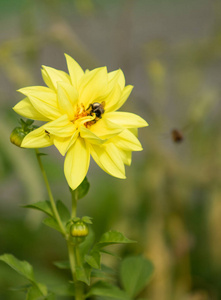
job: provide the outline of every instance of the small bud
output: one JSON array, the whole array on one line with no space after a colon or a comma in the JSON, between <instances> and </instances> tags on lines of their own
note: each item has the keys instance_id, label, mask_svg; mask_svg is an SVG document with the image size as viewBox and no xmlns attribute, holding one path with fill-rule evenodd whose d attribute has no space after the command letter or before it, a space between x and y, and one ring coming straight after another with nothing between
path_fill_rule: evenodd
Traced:
<instances>
[{"instance_id":1,"label":"small bud","mask_svg":"<svg viewBox=\"0 0 221 300\"><path fill-rule=\"evenodd\" d=\"M10 140L11 142L12 143L17 146L20 147L22 142L22 141L26 135L26 134L22 128L20 127L16 127L12 132L10 136Z\"/></svg>"},{"instance_id":2,"label":"small bud","mask_svg":"<svg viewBox=\"0 0 221 300\"><path fill-rule=\"evenodd\" d=\"M35 129L39 127L31 124L35 121L28 119L25 121L22 119L21 118L19 122L21 126L19 127L15 127L15 128L12 132L10 136L10 141L14 144L19 147L21 147L22 140L23 140L26 135Z\"/></svg>"},{"instance_id":3,"label":"small bud","mask_svg":"<svg viewBox=\"0 0 221 300\"><path fill-rule=\"evenodd\" d=\"M87 236L89 231L88 226L87 224L82 221L77 221L77 222L71 225L70 232L71 236L76 237L83 237Z\"/></svg>"}]
</instances>

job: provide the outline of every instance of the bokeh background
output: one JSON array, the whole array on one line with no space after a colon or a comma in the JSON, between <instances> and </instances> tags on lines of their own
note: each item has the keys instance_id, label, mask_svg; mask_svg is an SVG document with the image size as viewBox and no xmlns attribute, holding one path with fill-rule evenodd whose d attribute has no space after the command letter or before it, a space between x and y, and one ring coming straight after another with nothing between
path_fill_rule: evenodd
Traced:
<instances>
[{"instance_id":1,"label":"bokeh background","mask_svg":"<svg viewBox=\"0 0 221 300\"><path fill-rule=\"evenodd\" d=\"M141 297L153 300L194 300L221 299L221 130L220 112L221 82L221 2L217 0L29 0L0 0L0 195L0 254L7 252L32 263L40 281L61 282L68 279L68 274L58 271L52 262L66 258L66 249L60 236L41 223L43 215L36 211L29 211L21 206L26 204L48 199L33 151L18 148L9 143L9 135L20 118L10 109L23 97L15 91L24 86L44 84L39 71L42 64L67 71L63 53L67 53L76 59L84 69L107 65L108 71L121 68L125 75L127 84L135 85L132 94L122 110L133 112L140 115L149 122L150 126L138 132L144 151L133 154L133 164L126 170L127 180L114 179L102 171L92 162L88 176L91 186L89 194L79 202L79 215L90 215L94 221L93 228L98 237L106 230L115 229L123 231L129 238L137 240L138 244L116 249L120 254L142 254L153 261L155 268L154 277ZM70 207L70 196L63 172L63 159L53 147L43 150L49 155L43 158L54 193ZM23 279L2 262L0 268L0 300L24 299L24 294L12 292L11 288L24 284ZM174 142L170 133L173 129L181 131L184 140L179 143ZM104 262L118 266L119 259L104 257Z\"/></svg>"}]
</instances>

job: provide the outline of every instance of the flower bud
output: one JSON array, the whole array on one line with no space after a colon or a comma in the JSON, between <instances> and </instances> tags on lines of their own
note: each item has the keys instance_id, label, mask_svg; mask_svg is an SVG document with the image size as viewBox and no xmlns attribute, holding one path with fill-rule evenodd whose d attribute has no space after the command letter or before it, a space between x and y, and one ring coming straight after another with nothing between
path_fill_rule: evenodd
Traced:
<instances>
[{"instance_id":1,"label":"flower bud","mask_svg":"<svg viewBox=\"0 0 221 300\"><path fill-rule=\"evenodd\" d=\"M11 142L12 143L17 146L20 147L22 142L22 141L26 135L26 134L22 128L20 127L16 127L12 132L10 136L10 140Z\"/></svg>"},{"instance_id":2,"label":"flower bud","mask_svg":"<svg viewBox=\"0 0 221 300\"><path fill-rule=\"evenodd\" d=\"M88 226L85 222L82 221L79 221L75 222L75 223L71 225L70 232L71 236L76 237L83 237L87 236L89 231Z\"/></svg>"}]
</instances>

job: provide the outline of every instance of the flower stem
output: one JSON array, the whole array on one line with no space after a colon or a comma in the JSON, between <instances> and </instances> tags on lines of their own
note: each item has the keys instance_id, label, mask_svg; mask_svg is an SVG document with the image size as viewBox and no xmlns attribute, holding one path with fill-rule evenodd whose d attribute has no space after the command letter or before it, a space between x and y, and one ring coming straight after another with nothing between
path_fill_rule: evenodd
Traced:
<instances>
[{"instance_id":1,"label":"flower stem","mask_svg":"<svg viewBox=\"0 0 221 300\"><path fill-rule=\"evenodd\" d=\"M61 220L58 212L57 209L51 190L46 173L43 166L41 159L41 156L38 150L39 149L35 149L37 159L43 176L45 183L48 194L52 209L53 213L54 216L60 228L61 232L65 237L66 235L66 234L64 226Z\"/></svg>"},{"instance_id":2,"label":"flower stem","mask_svg":"<svg viewBox=\"0 0 221 300\"><path fill-rule=\"evenodd\" d=\"M72 200L72 218L76 217L77 213L77 205L78 195L78 191L76 190L71 190Z\"/></svg>"}]
</instances>

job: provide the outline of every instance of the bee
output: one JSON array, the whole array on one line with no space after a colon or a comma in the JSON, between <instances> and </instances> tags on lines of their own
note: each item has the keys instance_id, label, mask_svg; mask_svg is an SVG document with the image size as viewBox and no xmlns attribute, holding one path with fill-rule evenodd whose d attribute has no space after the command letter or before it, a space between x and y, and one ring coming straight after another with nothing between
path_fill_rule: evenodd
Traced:
<instances>
[{"instance_id":1,"label":"bee","mask_svg":"<svg viewBox=\"0 0 221 300\"><path fill-rule=\"evenodd\" d=\"M104 107L105 103L104 101L100 103L96 102L95 102L91 104L90 105L89 107L90 111L90 115L91 115L95 114L96 116L96 118L97 120L102 118L102 114L105 112Z\"/></svg>"},{"instance_id":2,"label":"bee","mask_svg":"<svg viewBox=\"0 0 221 300\"><path fill-rule=\"evenodd\" d=\"M171 135L172 139L175 143L179 143L183 141L184 139L183 133L180 131L176 129L174 129L171 131Z\"/></svg>"}]
</instances>

